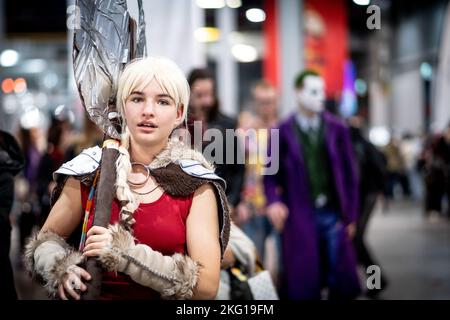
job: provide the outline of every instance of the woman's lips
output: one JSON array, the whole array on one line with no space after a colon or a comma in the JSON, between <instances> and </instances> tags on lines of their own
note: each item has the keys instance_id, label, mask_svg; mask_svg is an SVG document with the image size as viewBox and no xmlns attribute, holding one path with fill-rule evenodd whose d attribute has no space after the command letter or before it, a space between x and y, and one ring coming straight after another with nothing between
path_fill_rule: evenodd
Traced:
<instances>
[{"instance_id":1,"label":"woman's lips","mask_svg":"<svg viewBox=\"0 0 450 320\"><path fill-rule=\"evenodd\" d=\"M139 131L149 133L153 132L158 128L156 127L142 126L138 126Z\"/></svg>"},{"instance_id":2,"label":"woman's lips","mask_svg":"<svg viewBox=\"0 0 450 320\"><path fill-rule=\"evenodd\" d=\"M144 123L139 123L138 126L137 126L140 131L150 133L156 130L157 128L157 126L152 122L142 122Z\"/></svg>"}]
</instances>

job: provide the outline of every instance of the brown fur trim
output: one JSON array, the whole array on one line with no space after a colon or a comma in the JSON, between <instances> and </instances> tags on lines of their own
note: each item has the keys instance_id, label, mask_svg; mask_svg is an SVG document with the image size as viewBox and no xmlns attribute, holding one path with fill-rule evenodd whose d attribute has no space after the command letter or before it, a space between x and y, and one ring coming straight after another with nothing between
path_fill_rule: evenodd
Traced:
<instances>
[{"instance_id":1,"label":"brown fur trim","mask_svg":"<svg viewBox=\"0 0 450 320\"><path fill-rule=\"evenodd\" d=\"M182 159L190 159L199 161L204 167L214 171L214 167L202 154L202 153L192 149L176 139L170 139L165 149L160 152L148 167L153 170L163 168ZM51 198L52 207L58 199L69 176L61 174L59 174L56 182L57 184L52 193ZM91 186L95 177L97 170L101 170L101 164L97 169L90 173L72 177L78 180L85 185L89 187Z\"/></svg>"},{"instance_id":2,"label":"brown fur trim","mask_svg":"<svg viewBox=\"0 0 450 320\"><path fill-rule=\"evenodd\" d=\"M24 259L27 270L31 273L32 277L37 280L44 283L47 290L52 297L56 296L58 286L69 267L80 264L84 262L84 258L80 252L76 251L66 243L64 239L54 232L48 230L47 231L34 234L28 241L25 247ZM61 247L62 251L62 257L55 256L54 260L51 264L50 270L44 270L39 273L35 265L35 255L37 248L51 243ZM51 259L51 255L47 258Z\"/></svg>"},{"instance_id":3,"label":"brown fur trim","mask_svg":"<svg viewBox=\"0 0 450 320\"><path fill-rule=\"evenodd\" d=\"M170 139L165 149L158 154L149 166L151 169L155 169L165 167L171 163L176 162L182 159L190 159L199 161L204 167L214 171L214 166L203 156L201 152L194 150L186 145L180 141L176 139Z\"/></svg>"},{"instance_id":4,"label":"brown fur trim","mask_svg":"<svg viewBox=\"0 0 450 320\"><path fill-rule=\"evenodd\" d=\"M61 282L63 277L68 271L69 267L83 263L85 261L85 257L81 253L77 251L69 250L65 256L59 259L56 259L55 263L49 274L50 276L46 285L47 290L51 295L56 296L57 294L58 287Z\"/></svg>"},{"instance_id":5,"label":"brown fur trim","mask_svg":"<svg viewBox=\"0 0 450 320\"><path fill-rule=\"evenodd\" d=\"M194 293L194 289L197 285L199 277L199 271L201 267L201 264L191 259L189 256L176 253L172 257L174 260L178 272L175 272L181 277L177 277L174 285L160 293L163 299L176 299L178 300L191 299Z\"/></svg>"},{"instance_id":6,"label":"brown fur trim","mask_svg":"<svg viewBox=\"0 0 450 320\"><path fill-rule=\"evenodd\" d=\"M230 214L230 209L227 197L225 191L222 187L218 182L211 182L215 187L214 189L216 193L216 197L218 202L219 220L220 234L221 256L222 258L229 241L231 219Z\"/></svg>"},{"instance_id":7,"label":"brown fur trim","mask_svg":"<svg viewBox=\"0 0 450 320\"><path fill-rule=\"evenodd\" d=\"M47 241L53 241L61 245L62 248L69 250L69 246L61 236L49 230L47 231L34 233L27 241L24 252L24 260L25 266L28 272L35 278L39 279L39 275L36 272L34 264L34 255L36 248L40 246L43 243Z\"/></svg>"},{"instance_id":8,"label":"brown fur trim","mask_svg":"<svg viewBox=\"0 0 450 320\"><path fill-rule=\"evenodd\" d=\"M151 173L154 178L159 185L168 193L173 196L178 197L185 197L191 195L197 189L208 181L204 179L194 177L185 173L178 164L170 163L166 167L152 170Z\"/></svg>"},{"instance_id":9,"label":"brown fur trim","mask_svg":"<svg viewBox=\"0 0 450 320\"><path fill-rule=\"evenodd\" d=\"M222 183L217 181L194 177L184 172L176 162L181 159L191 159L199 161L205 167L209 169L214 169L213 165L206 160L200 152L193 150L177 140L172 139L164 150L154 159L150 165L152 175L165 192L176 197L182 197L190 195L201 186L206 183L212 183L215 189L219 212L220 234L221 251L223 255L225 249L228 242L229 234L230 212L228 203ZM52 195L52 204L54 204L60 195L68 176L60 175L56 186ZM82 176L73 177L88 187L92 184L96 171ZM127 221L122 221L126 228L131 231L133 222L131 213Z\"/></svg>"},{"instance_id":10,"label":"brown fur trim","mask_svg":"<svg viewBox=\"0 0 450 320\"><path fill-rule=\"evenodd\" d=\"M133 236L121 226L119 224L109 225L108 229L112 237L112 242L110 247L103 250L99 258L104 268L108 271L113 271L118 272L120 263L123 258L121 254L129 248L134 246L135 244Z\"/></svg>"},{"instance_id":11,"label":"brown fur trim","mask_svg":"<svg viewBox=\"0 0 450 320\"><path fill-rule=\"evenodd\" d=\"M174 285L160 293L163 299L188 299L192 298L194 289L198 283L200 263L196 262L187 256L176 253L171 257L173 258L177 269L174 273L180 276L174 278ZM112 241L111 246L102 253L99 258L104 268L109 271L118 271L121 262L130 263L125 261L124 255L127 250L135 245L133 236L121 226L117 224L109 225L108 229L112 236Z\"/></svg>"}]
</instances>

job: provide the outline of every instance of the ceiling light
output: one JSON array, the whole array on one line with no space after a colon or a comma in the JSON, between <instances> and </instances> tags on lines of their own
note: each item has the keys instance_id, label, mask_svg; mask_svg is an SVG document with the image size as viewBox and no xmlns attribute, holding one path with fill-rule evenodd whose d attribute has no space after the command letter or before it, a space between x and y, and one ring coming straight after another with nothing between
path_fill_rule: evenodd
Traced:
<instances>
[{"instance_id":1,"label":"ceiling light","mask_svg":"<svg viewBox=\"0 0 450 320\"><path fill-rule=\"evenodd\" d=\"M240 0L226 0L226 5L231 8L236 9L234 8L238 8L242 6L242 1Z\"/></svg>"},{"instance_id":2,"label":"ceiling light","mask_svg":"<svg viewBox=\"0 0 450 320\"><path fill-rule=\"evenodd\" d=\"M355 4L363 6L368 5L370 4L370 0L353 0L353 1Z\"/></svg>"},{"instance_id":3,"label":"ceiling light","mask_svg":"<svg viewBox=\"0 0 450 320\"><path fill-rule=\"evenodd\" d=\"M380 127L374 127L370 129L369 136L369 140L375 145L379 147L383 147L387 145L389 142L391 138L391 136L387 128L383 126L378 126Z\"/></svg>"},{"instance_id":4,"label":"ceiling light","mask_svg":"<svg viewBox=\"0 0 450 320\"><path fill-rule=\"evenodd\" d=\"M244 62L244 63L256 61L258 57L257 49L252 46L243 44L237 44L232 47L231 51L233 56L240 62Z\"/></svg>"},{"instance_id":5,"label":"ceiling light","mask_svg":"<svg viewBox=\"0 0 450 320\"><path fill-rule=\"evenodd\" d=\"M30 129L36 127L38 128L43 126L44 122L45 122L44 117L40 111L39 110L39 109L32 105L25 107L25 111L21 117L20 118L20 124L22 128L26 129Z\"/></svg>"},{"instance_id":6,"label":"ceiling light","mask_svg":"<svg viewBox=\"0 0 450 320\"><path fill-rule=\"evenodd\" d=\"M12 93L14 89L15 84L13 79L11 78L7 78L3 80L1 86L3 93L8 94L8 93Z\"/></svg>"},{"instance_id":7,"label":"ceiling light","mask_svg":"<svg viewBox=\"0 0 450 320\"><path fill-rule=\"evenodd\" d=\"M19 57L19 56L18 52L14 50L9 49L3 51L0 56L0 65L4 67L11 67L17 64Z\"/></svg>"},{"instance_id":8,"label":"ceiling light","mask_svg":"<svg viewBox=\"0 0 450 320\"><path fill-rule=\"evenodd\" d=\"M216 9L223 8L225 5L225 0L196 0L196 4L201 8L208 9Z\"/></svg>"},{"instance_id":9,"label":"ceiling light","mask_svg":"<svg viewBox=\"0 0 450 320\"><path fill-rule=\"evenodd\" d=\"M264 21L266 19L266 15L264 11L261 9L255 8L251 8L253 9L248 9L246 12L246 18L250 21L255 23Z\"/></svg>"},{"instance_id":10,"label":"ceiling light","mask_svg":"<svg viewBox=\"0 0 450 320\"><path fill-rule=\"evenodd\" d=\"M423 79L430 80L432 77L433 73L432 66L427 62L422 62L420 66L420 73Z\"/></svg>"},{"instance_id":11,"label":"ceiling light","mask_svg":"<svg viewBox=\"0 0 450 320\"><path fill-rule=\"evenodd\" d=\"M25 93L27 89L27 83L25 79L23 78L17 78L15 81L14 92L18 94Z\"/></svg>"},{"instance_id":12,"label":"ceiling light","mask_svg":"<svg viewBox=\"0 0 450 320\"><path fill-rule=\"evenodd\" d=\"M354 84L354 88L356 92L359 96L365 96L367 92L367 83L362 79L356 79Z\"/></svg>"},{"instance_id":13,"label":"ceiling light","mask_svg":"<svg viewBox=\"0 0 450 320\"><path fill-rule=\"evenodd\" d=\"M40 73L44 71L47 67L47 62L43 59L31 59L23 61L22 67L25 72L30 73Z\"/></svg>"},{"instance_id":14,"label":"ceiling light","mask_svg":"<svg viewBox=\"0 0 450 320\"><path fill-rule=\"evenodd\" d=\"M220 32L218 28L208 27L204 27L200 28L197 28L194 33L194 35L195 39L199 42L213 42L217 41L220 37Z\"/></svg>"}]
</instances>

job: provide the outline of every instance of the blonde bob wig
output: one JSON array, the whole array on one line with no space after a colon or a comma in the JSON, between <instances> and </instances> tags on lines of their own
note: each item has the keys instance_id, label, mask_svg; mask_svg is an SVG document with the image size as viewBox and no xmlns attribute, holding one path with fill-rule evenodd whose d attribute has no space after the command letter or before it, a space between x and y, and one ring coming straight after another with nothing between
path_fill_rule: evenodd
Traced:
<instances>
[{"instance_id":1,"label":"blonde bob wig","mask_svg":"<svg viewBox=\"0 0 450 320\"><path fill-rule=\"evenodd\" d=\"M169 95L174 99L177 108L183 107L183 113L182 117L185 122L187 113L190 92L188 83L183 73L177 65L169 59L161 57L146 57L148 58L138 59L133 61L126 66L119 79L117 98L117 107L122 119L123 130L121 140L120 153L116 163L116 197L121 202L120 219L124 226L131 230L131 225L135 223L133 216L134 211L138 208L140 201L133 193L127 181L132 168L129 151L130 145L130 137L129 132L126 126L126 121L124 111L125 102L132 92L136 91L142 92L154 78L165 93Z\"/></svg>"},{"instance_id":2,"label":"blonde bob wig","mask_svg":"<svg viewBox=\"0 0 450 320\"><path fill-rule=\"evenodd\" d=\"M187 119L186 118L190 92L189 85L184 74L178 66L172 61L163 57L149 57L141 59L137 59L129 63L125 68L119 79L117 98L117 104L118 110L123 117L124 113L124 107L126 100L133 91L142 91L154 78L164 91L173 98L178 108L183 106L183 120Z\"/></svg>"}]
</instances>

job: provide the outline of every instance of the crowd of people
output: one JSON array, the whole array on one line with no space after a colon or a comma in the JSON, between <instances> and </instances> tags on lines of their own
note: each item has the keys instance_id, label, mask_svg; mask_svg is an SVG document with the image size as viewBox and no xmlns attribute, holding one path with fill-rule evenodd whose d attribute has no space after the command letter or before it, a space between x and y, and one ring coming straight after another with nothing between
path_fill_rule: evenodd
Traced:
<instances>
[{"instance_id":1,"label":"crowd of people","mask_svg":"<svg viewBox=\"0 0 450 320\"><path fill-rule=\"evenodd\" d=\"M385 204L398 197L424 199L424 211L427 217L450 216L450 124L442 134L430 134L422 143L407 134L399 141L394 137L383 149L374 145L366 138L364 119L358 116L343 119L325 109L325 84L321 75L311 70L301 71L292 86L296 94L295 110L289 117L281 119L279 109L279 95L275 87L265 80L258 81L251 89L252 102L234 120L221 112L214 75L207 69L193 69L187 77L170 61L160 58L146 58L129 64L121 77L117 102L125 124L117 164L116 191L109 228L92 227L92 214L87 224L86 241L80 245L79 229L92 198L88 195L96 188L95 177L100 168L92 147L102 144L103 134L86 116L83 129L75 139L69 118L53 116L46 135L39 126L20 128L16 138L3 131L0 136L1 256L0 290L3 297L17 298L9 254L12 221L19 229L20 247L31 272L44 283L53 297L64 299L79 299L91 277L82 266L87 257L98 257L104 268L101 297L106 299L143 298L252 299L251 289L241 283L267 268L277 295L282 299L354 299L363 294L374 297L387 286L388 280L382 276L381 287L368 289L358 273L358 266L380 265L365 240L365 234L377 201L383 198ZM92 158L93 170L76 172L75 167L87 165L80 156L84 154ZM172 136L177 129L194 138L188 143ZM278 170L273 174L267 174L266 168L276 161ZM270 132L275 129L279 133L274 140ZM222 139L210 139L212 133L220 135ZM423 191L416 186L423 182Z\"/></svg>"}]
</instances>

